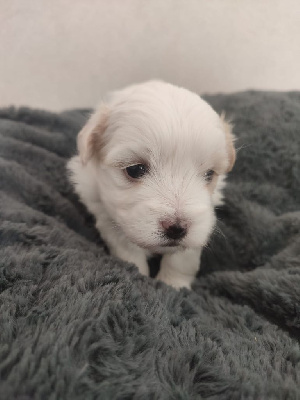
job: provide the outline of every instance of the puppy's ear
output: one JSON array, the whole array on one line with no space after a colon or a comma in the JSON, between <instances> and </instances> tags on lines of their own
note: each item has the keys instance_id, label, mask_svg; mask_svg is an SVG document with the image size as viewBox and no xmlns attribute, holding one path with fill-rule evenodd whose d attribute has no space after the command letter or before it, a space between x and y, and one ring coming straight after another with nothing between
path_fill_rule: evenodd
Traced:
<instances>
[{"instance_id":1,"label":"puppy's ear","mask_svg":"<svg viewBox=\"0 0 300 400\"><path fill-rule=\"evenodd\" d=\"M226 146L229 162L228 167L226 172L230 172L232 169L234 165L236 158L236 151L234 145L235 138L232 132L233 126L229 120L228 122L225 118L225 113L222 113L220 117L221 119L222 126L226 136Z\"/></svg>"},{"instance_id":2,"label":"puppy's ear","mask_svg":"<svg viewBox=\"0 0 300 400\"><path fill-rule=\"evenodd\" d=\"M77 146L80 158L83 165L85 165L93 156L100 155L100 151L102 146L102 136L104 132L108 125L109 109L105 104L102 104L91 116L85 125L79 133L77 139Z\"/></svg>"}]
</instances>

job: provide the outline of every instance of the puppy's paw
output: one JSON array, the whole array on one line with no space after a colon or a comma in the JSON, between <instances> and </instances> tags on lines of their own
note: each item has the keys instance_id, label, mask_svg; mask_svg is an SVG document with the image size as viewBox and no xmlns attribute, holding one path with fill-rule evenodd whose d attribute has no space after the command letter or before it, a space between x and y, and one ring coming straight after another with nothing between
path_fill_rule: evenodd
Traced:
<instances>
[{"instance_id":1,"label":"puppy's paw","mask_svg":"<svg viewBox=\"0 0 300 400\"><path fill-rule=\"evenodd\" d=\"M187 249L187 250L175 253L169 254L165 254L162 258L161 263L160 270L157 276L157 279L162 281L167 284L177 289L182 288L186 288L190 289L199 267L201 249Z\"/></svg>"},{"instance_id":2,"label":"puppy's paw","mask_svg":"<svg viewBox=\"0 0 300 400\"><path fill-rule=\"evenodd\" d=\"M162 270L158 273L158 274L156 278L157 279L173 287L178 290L181 288L184 288L191 289L191 284L193 280L191 277L183 275L179 275L175 273L174 274L170 273L166 273L166 271Z\"/></svg>"}]
</instances>

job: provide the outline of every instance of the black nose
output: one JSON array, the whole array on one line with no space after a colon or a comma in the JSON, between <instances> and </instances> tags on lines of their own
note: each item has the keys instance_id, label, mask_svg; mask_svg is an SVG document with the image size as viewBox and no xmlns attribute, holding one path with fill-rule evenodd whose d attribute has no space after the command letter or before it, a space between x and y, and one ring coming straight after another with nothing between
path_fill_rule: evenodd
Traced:
<instances>
[{"instance_id":1,"label":"black nose","mask_svg":"<svg viewBox=\"0 0 300 400\"><path fill-rule=\"evenodd\" d=\"M173 224L175 225L170 225L164 232L166 237L170 239L176 240L181 239L186 235L187 231L187 229L178 224Z\"/></svg>"}]
</instances>

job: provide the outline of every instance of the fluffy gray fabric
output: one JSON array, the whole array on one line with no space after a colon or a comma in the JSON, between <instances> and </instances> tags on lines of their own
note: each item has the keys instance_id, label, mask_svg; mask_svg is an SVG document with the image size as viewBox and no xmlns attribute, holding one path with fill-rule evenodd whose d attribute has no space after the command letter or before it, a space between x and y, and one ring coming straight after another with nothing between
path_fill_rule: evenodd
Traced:
<instances>
[{"instance_id":1,"label":"fluffy gray fabric","mask_svg":"<svg viewBox=\"0 0 300 400\"><path fill-rule=\"evenodd\" d=\"M184 290L178 292L160 282L141 276L135 267L109 256L102 241L93 226L93 221L73 193L65 173L65 162L75 151L75 137L85 118L84 111L74 111L57 114L27 109L4 109L0 111L0 194L1 198L0 265L0 399L144 399L300 399L300 236L300 169L300 93L266 93L248 92L233 95L207 96L207 100L219 111L224 110L235 119L235 132L237 136L238 159L226 190L227 202L218 212L220 233L213 235L210 248L203 253L201 271L192 291Z\"/></svg>"}]
</instances>

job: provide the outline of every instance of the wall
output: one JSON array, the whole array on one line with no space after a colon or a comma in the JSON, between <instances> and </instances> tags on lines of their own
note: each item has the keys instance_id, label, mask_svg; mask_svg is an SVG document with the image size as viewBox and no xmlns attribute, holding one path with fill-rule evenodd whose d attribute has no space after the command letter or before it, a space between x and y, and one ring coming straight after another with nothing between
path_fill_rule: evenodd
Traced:
<instances>
[{"instance_id":1,"label":"wall","mask_svg":"<svg viewBox=\"0 0 300 400\"><path fill-rule=\"evenodd\" d=\"M161 78L187 87L198 92L228 92L248 89L293 90L300 89L300 2L296 0L115 0L0 0L0 106L11 104L20 104L56 110L67 108L94 105L104 92L133 82L154 78Z\"/></svg>"}]
</instances>

